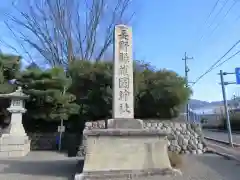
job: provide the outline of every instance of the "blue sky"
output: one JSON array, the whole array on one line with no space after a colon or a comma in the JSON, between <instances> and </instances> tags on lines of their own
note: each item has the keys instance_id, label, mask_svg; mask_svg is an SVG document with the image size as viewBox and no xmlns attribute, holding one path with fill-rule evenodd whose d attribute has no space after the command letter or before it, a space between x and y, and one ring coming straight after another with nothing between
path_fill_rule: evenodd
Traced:
<instances>
[{"instance_id":1,"label":"blue sky","mask_svg":"<svg viewBox=\"0 0 240 180\"><path fill-rule=\"evenodd\" d=\"M237 1L227 16L225 17L226 11L231 7L235 0L221 0L210 18L206 21L209 14L217 0L153 0L149 1L143 0L133 0L136 14L133 20L133 48L136 59L144 60L159 68L166 68L175 71L184 76L184 63L182 60L185 50L190 57L194 57L194 60L189 60L189 80L193 81L203 73L219 58L240 38L240 14L239 10L240 6L240 1L236 0ZM220 78L218 74L220 69L229 72L234 72L235 67L240 67L240 56L237 56L207 75L193 87L194 93L192 98L209 101L222 100L221 88L219 84ZM3 13L11 11L11 2L4 0L0 6L0 35L8 38L7 30L2 23L5 18ZM227 88L227 95L229 99L234 93L240 95L240 88L236 85L229 85ZM235 81L235 75L229 75L224 78L228 81ZM226 5L218 16L216 16L225 1L227 1ZM228 55L230 56L240 48L240 44ZM6 48L1 49L5 52L10 50ZM11 43L11 38L7 40Z\"/></svg>"}]
</instances>

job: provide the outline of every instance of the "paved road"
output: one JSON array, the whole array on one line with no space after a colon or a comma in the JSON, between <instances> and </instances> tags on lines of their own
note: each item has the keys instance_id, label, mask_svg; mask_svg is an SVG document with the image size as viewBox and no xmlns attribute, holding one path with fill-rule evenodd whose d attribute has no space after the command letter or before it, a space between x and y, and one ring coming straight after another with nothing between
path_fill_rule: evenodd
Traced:
<instances>
[{"instance_id":1,"label":"paved road","mask_svg":"<svg viewBox=\"0 0 240 180\"><path fill-rule=\"evenodd\" d=\"M71 180L74 173L76 169L76 160L68 158L58 154L49 152L31 152L28 156L23 158L9 159L0 159L0 179L3 180ZM240 165L233 161L227 160L219 156L208 154L210 155L190 156L184 156L184 165L182 169L183 176L170 177L164 176L156 176L149 178L139 178L138 180L199 180L239 180L240 174L240 170L239 172Z\"/></svg>"},{"instance_id":2,"label":"paved road","mask_svg":"<svg viewBox=\"0 0 240 180\"><path fill-rule=\"evenodd\" d=\"M219 156L210 154L205 155L191 156L186 158L184 163L185 165L182 171L183 172L183 176L170 177L156 177L148 178L147 180L160 180L158 179L165 180L239 180L240 173L239 168L240 166L234 161L227 160ZM145 180L147 179L141 178L143 179L137 179L140 180Z\"/></svg>"},{"instance_id":3,"label":"paved road","mask_svg":"<svg viewBox=\"0 0 240 180\"><path fill-rule=\"evenodd\" d=\"M204 132L205 136L213 138L219 140L228 141L228 134L225 132L217 132L208 130L204 130ZM235 143L240 144L240 134L232 134L234 144Z\"/></svg>"}]
</instances>

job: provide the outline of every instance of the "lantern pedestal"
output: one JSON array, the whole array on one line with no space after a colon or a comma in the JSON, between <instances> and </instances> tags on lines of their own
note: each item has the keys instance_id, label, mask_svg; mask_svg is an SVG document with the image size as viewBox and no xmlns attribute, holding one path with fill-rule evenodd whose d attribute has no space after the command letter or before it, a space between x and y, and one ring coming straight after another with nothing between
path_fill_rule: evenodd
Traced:
<instances>
[{"instance_id":1,"label":"lantern pedestal","mask_svg":"<svg viewBox=\"0 0 240 180\"><path fill-rule=\"evenodd\" d=\"M26 112L26 109L22 106L24 106L24 104L23 100L29 97L22 93L21 87L13 93L1 95L0 96L0 97L9 98L11 99L11 106L7 109L11 114L11 122L9 126L9 132L8 132L4 134L0 137L0 158L17 157L19 157L27 155L30 151L30 141L24 129L22 122L22 114Z\"/></svg>"},{"instance_id":2,"label":"lantern pedestal","mask_svg":"<svg viewBox=\"0 0 240 180\"><path fill-rule=\"evenodd\" d=\"M9 108L7 109L11 114L11 121L9 135L22 137L23 136L27 136L24 128L22 122L22 114L26 112L26 109L24 108L19 109L13 108Z\"/></svg>"}]
</instances>

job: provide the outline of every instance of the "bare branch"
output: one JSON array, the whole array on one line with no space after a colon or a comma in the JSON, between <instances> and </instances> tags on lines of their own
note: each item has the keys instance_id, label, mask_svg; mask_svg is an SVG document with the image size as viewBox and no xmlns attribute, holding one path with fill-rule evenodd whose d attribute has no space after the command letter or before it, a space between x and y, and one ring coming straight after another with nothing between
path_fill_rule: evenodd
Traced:
<instances>
[{"instance_id":1,"label":"bare branch","mask_svg":"<svg viewBox=\"0 0 240 180\"><path fill-rule=\"evenodd\" d=\"M16 35L13 30L7 22L4 22L6 26L11 32L20 46L24 53L26 53L28 57L31 61L32 63L33 59L30 53L26 50L25 46L21 43L22 42L18 40ZM2 44L16 52L17 54L21 54L17 49L8 43L7 44L4 40L0 40ZM27 60L29 64L29 62L27 59L26 62Z\"/></svg>"},{"instance_id":2,"label":"bare branch","mask_svg":"<svg viewBox=\"0 0 240 180\"><path fill-rule=\"evenodd\" d=\"M14 38L19 40L21 45L25 48L26 52L31 46L38 54L42 56L46 63L52 66L60 65L65 66L71 61L78 59L83 60L93 60L97 61L101 60L113 41L113 34L115 25L119 23L124 23L129 17L127 11L130 4L131 0L118 0L114 1L110 0L41 0L37 1L33 1L33 5L28 6L27 10L22 11L16 8L20 15L11 16L10 20L13 26L11 29ZM33 53L28 51L28 54Z\"/></svg>"}]
</instances>

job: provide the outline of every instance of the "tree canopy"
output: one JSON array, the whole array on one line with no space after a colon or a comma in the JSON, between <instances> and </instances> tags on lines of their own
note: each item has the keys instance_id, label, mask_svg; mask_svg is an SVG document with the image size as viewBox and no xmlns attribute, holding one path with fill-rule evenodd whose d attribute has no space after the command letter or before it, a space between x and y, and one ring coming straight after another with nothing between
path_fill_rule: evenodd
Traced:
<instances>
[{"instance_id":1,"label":"tree canopy","mask_svg":"<svg viewBox=\"0 0 240 180\"><path fill-rule=\"evenodd\" d=\"M34 122L41 120L51 122L59 122L61 119L71 121L92 121L111 118L112 114L112 95L113 87L112 83L113 67L113 62L94 62L81 60L77 60L70 63L68 68L65 70L61 67L55 67L43 70L33 63L25 69L20 71L18 66L20 64L19 57L2 55L0 63L0 68L1 79L0 86L12 87L6 91L1 93L11 92L17 86L22 86L24 92L31 97L25 102L27 110L24 119ZM191 93L191 89L185 86L185 79L174 72L164 69L158 70L143 62L135 61L134 66L134 70L135 118L145 118L170 119L178 116L182 106L186 103ZM14 85L8 82L12 79L16 79ZM18 61L17 65L10 63ZM7 108L1 104L1 107Z\"/></svg>"},{"instance_id":2,"label":"tree canopy","mask_svg":"<svg viewBox=\"0 0 240 180\"><path fill-rule=\"evenodd\" d=\"M13 92L16 86L12 83L11 84L11 80L15 78L19 72L20 66L20 59L22 59L18 56L4 54L0 54L0 94L3 94ZM8 108L9 104L9 100L5 99L0 99L0 123L3 126L7 125L9 122L9 114L6 108Z\"/></svg>"},{"instance_id":3,"label":"tree canopy","mask_svg":"<svg viewBox=\"0 0 240 180\"><path fill-rule=\"evenodd\" d=\"M163 70L155 70L149 66L141 65L140 62L136 62L135 65L134 79L135 101L135 116L139 118L170 118L177 117L183 104L185 104L191 94L191 90L185 86L185 79L181 77L173 71ZM96 63L88 61L76 61L71 64L69 71L73 80L73 85L71 89L72 93L76 95L77 99L82 105L84 112L88 119L99 119L111 116L112 110L112 77L113 73L112 70L113 64L110 62L100 62ZM143 67L145 68L138 68Z\"/></svg>"},{"instance_id":4,"label":"tree canopy","mask_svg":"<svg viewBox=\"0 0 240 180\"><path fill-rule=\"evenodd\" d=\"M16 83L21 86L26 94L30 95L30 98L26 104L26 108L28 109L28 114L34 119L57 120L67 120L71 114L78 114L79 107L75 102L75 96L67 91L71 85L71 78L67 77L65 72L64 72L63 68L59 67L55 67L47 70L42 70L37 67L31 66L24 71L17 77Z\"/></svg>"},{"instance_id":5,"label":"tree canopy","mask_svg":"<svg viewBox=\"0 0 240 180\"><path fill-rule=\"evenodd\" d=\"M16 12L9 14L5 24L8 27L14 38L23 50L22 56L27 55L26 59L37 63L31 63L25 70L20 70L21 57L17 56L0 54L0 93L8 93L13 91L18 86L22 86L25 93L31 97L25 103L27 110L24 116L24 122L28 121L34 124L37 122L45 121L49 123L57 123L61 120L65 120L65 123L70 122L83 122L109 118L112 116L113 72L113 63L109 61L104 61L107 55L112 53L113 36L115 25L120 24L128 24L134 14L132 11L131 5L133 4L131 0L87 0L83 1L75 0L45 0L33 1L27 0L15 7ZM191 94L191 89L187 87L184 78L180 76L175 72L164 69L160 70L152 67L150 63L139 61L134 61L134 93L135 117L140 118L147 118L170 119L178 116L181 108L186 102ZM8 104L7 100L1 100L0 106L3 119L7 117L6 108ZM16 51L14 47L0 38L1 43L10 48ZM43 61L50 69L44 69L39 67ZM41 63L35 59L40 57ZM14 79L14 83L10 82Z\"/></svg>"},{"instance_id":6,"label":"tree canopy","mask_svg":"<svg viewBox=\"0 0 240 180\"><path fill-rule=\"evenodd\" d=\"M10 81L15 78L18 73L19 73L20 65L21 65L20 62L21 57L20 56L16 56L12 55L2 54L0 52L0 93L8 93L13 91L14 87L14 86Z\"/></svg>"}]
</instances>

